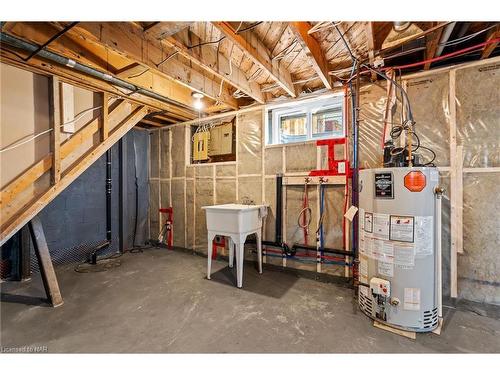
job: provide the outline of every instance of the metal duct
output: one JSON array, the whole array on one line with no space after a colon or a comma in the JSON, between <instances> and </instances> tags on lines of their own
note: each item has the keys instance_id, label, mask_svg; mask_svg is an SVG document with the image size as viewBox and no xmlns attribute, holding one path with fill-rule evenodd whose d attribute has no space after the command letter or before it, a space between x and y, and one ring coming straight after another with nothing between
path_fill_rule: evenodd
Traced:
<instances>
[{"instance_id":1,"label":"metal duct","mask_svg":"<svg viewBox=\"0 0 500 375\"><path fill-rule=\"evenodd\" d=\"M410 26L410 22L406 21L396 21L394 22L393 23L393 27L396 32L401 32L405 30Z\"/></svg>"},{"instance_id":2,"label":"metal duct","mask_svg":"<svg viewBox=\"0 0 500 375\"><path fill-rule=\"evenodd\" d=\"M445 47L446 42L448 41L454 28L456 24L456 22L452 22L446 26L444 30L438 46L438 48L435 54L435 57L439 57L442 53Z\"/></svg>"},{"instance_id":3,"label":"metal duct","mask_svg":"<svg viewBox=\"0 0 500 375\"><path fill-rule=\"evenodd\" d=\"M107 82L111 84L149 97L166 103L182 107L189 110L193 110L188 106L177 102L149 90L141 88L123 80L101 71L55 53L43 49L37 52L37 55L45 59L70 68L80 72ZM4 43L31 53L36 52L39 48L37 45L27 42L21 39L2 32L0 34L0 43Z\"/></svg>"}]
</instances>

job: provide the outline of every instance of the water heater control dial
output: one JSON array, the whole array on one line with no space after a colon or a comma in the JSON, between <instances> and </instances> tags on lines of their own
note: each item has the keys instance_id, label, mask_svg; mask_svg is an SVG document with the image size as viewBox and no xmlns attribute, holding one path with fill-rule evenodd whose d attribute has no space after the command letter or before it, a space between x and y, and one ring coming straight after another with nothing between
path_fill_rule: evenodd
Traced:
<instances>
[{"instance_id":1,"label":"water heater control dial","mask_svg":"<svg viewBox=\"0 0 500 375\"><path fill-rule=\"evenodd\" d=\"M379 278L372 278L370 281L370 289L372 293L372 295L376 295L388 298L390 295L390 281Z\"/></svg>"}]
</instances>

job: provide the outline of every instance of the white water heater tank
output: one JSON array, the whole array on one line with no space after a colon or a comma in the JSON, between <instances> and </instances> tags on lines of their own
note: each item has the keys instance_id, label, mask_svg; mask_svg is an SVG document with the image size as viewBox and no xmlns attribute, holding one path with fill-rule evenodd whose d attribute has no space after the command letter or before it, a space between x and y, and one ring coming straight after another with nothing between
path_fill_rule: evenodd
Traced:
<instances>
[{"instance_id":1,"label":"white water heater tank","mask_svg":"<svg viewBox=\"0 0 500 375\"><path fill-rule=\"evenodd\" d=\"M440 181L437 169L432 167L400 167L360 170L359 175L359 283L359 306L364 313L376 320L400 329L419 332L431 331L438 326L438 307L439 299L438 264L436 246L436 206L435 189Z\"/></svg>"}]
</instances>

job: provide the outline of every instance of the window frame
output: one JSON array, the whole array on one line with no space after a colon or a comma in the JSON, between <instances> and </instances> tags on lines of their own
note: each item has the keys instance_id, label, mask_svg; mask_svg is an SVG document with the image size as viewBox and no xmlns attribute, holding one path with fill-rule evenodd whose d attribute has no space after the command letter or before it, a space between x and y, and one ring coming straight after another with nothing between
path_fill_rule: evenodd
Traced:
<instances>
[{"instance_id":1,"label":"window frame","mask_svg":"<svg viewBox=\"0 0 500 375\"><path fill-rule=\"evenodd\" d=\"M280 105L266 107L265 147L281 146L291 144L314 142L321 139L336 139L345 137L345 133L346 129L345 125L346 119L345 119L343 95L342 92L325 96L307 100L292 102ZM312 132L313 124L312 125L313 114L336 109L340 111L342 118L342 136L335 135L318 137L314 137ZM306 139L294 142L282 142L281 123L281 118L287 116L299 115L306 114Z\"/></svg>"}]
</instances>

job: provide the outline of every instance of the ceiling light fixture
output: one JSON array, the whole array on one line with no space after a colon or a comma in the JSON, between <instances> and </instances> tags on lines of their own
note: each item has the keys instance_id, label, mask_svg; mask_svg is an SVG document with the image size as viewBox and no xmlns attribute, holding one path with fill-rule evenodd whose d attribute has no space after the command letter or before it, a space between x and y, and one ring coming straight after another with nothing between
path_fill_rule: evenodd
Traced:
<instances>
[{"instance_id":1,"label":"ceiling light fixture","mask_svg":"<svg viewBox=\"0 0 500 375\"><path fill-rule=\"evenodd\" d=\"M195 109L200 110L203 108L203 103L201 100L204 96L202 93L198 92L193 92L192 95L193 99L194 97L194 102L193 104Z\"/></svg>"}]
</instances>

